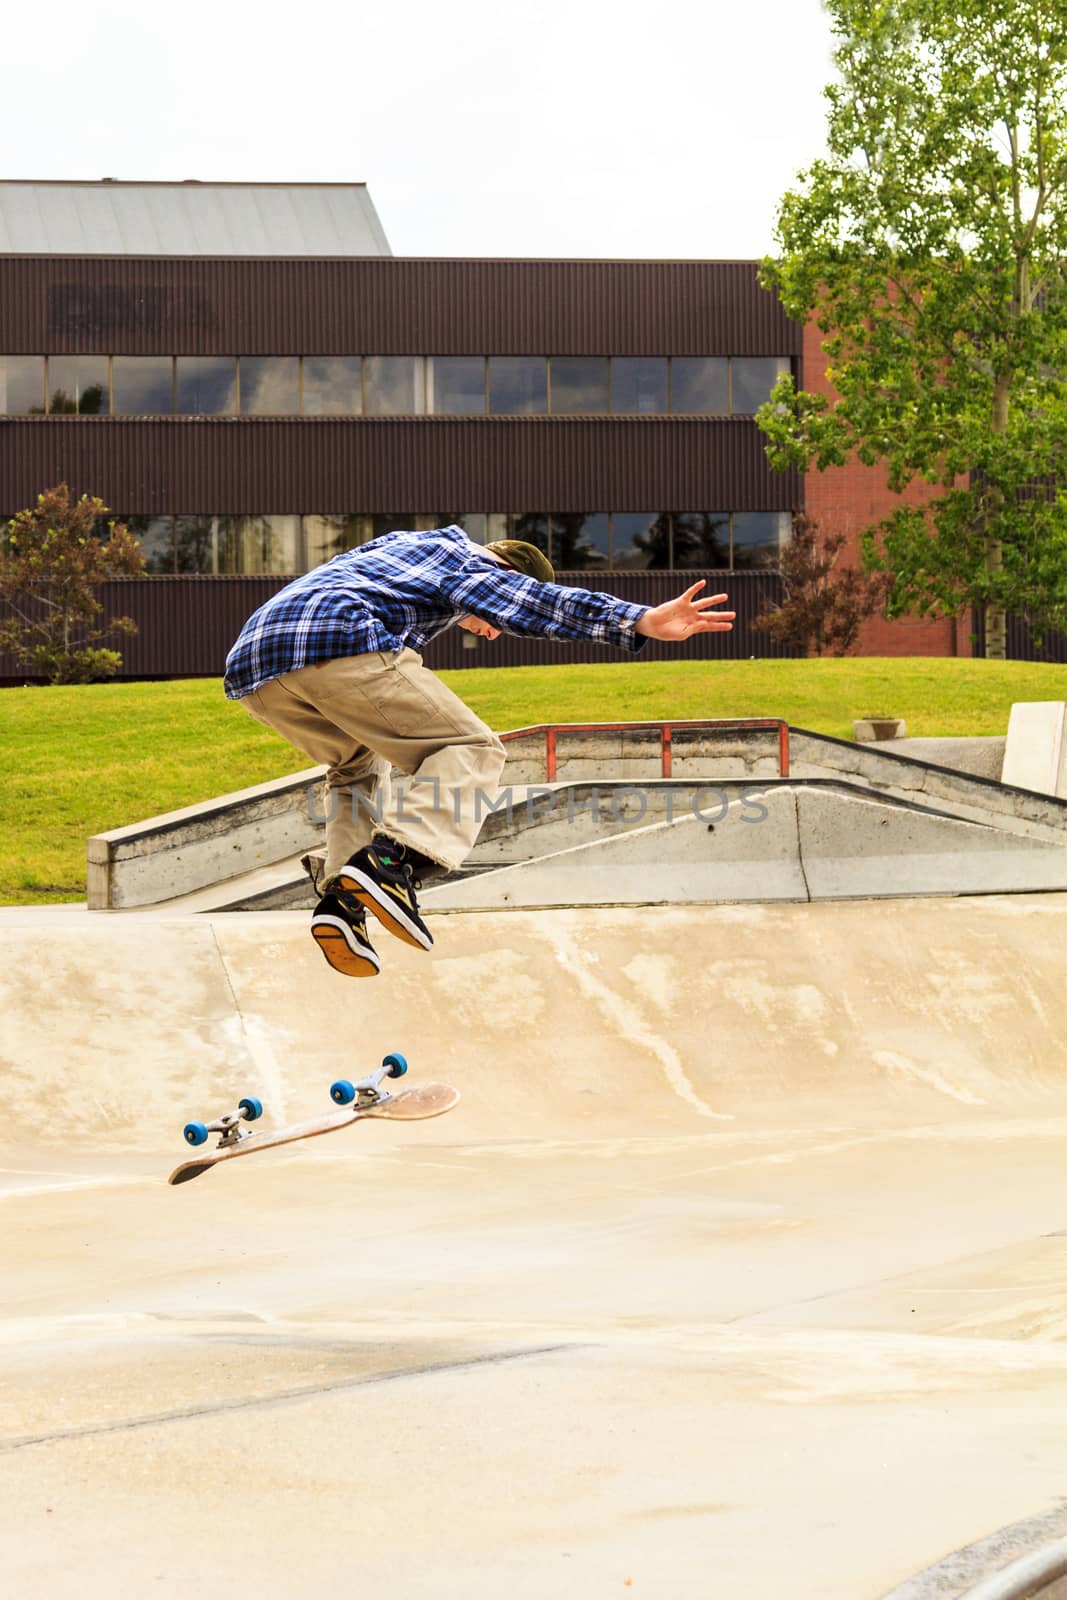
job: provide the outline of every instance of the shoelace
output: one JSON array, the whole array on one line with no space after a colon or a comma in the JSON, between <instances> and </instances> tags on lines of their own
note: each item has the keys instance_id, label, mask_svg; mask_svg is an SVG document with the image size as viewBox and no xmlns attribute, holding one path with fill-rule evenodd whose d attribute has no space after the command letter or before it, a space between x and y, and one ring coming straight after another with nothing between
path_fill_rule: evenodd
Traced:
<instances>
[{"instance_id":1,"label":"shoelace","mask_svg":"<svg viewBox=\"0 0 1067 1600\"><path fill-rule=\"evenodd\" d=\"M364 926L366 916L365 909L352 892L344 889L335 879L327 888L327 892L333 895L341 904L349 914L353 922Z\"/></svg>"},{"instance_id":2,"label":"shoelace","mask_svg":"<svg viewBox=\"0 0 1067 1600\"><path fill-rule=\"evenodd\" d=\"M418 892L423 886L422 880L417 876L411 863L402 857L397 857L387 860L383 858L383 864L403 876L410 887Z\"/></svg>"}]
</instances>

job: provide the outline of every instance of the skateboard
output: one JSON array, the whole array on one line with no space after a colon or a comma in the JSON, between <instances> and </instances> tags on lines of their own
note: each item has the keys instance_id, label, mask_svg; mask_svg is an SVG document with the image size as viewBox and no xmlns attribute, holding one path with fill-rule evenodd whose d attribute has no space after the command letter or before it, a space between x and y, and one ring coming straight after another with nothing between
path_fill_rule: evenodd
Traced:
<instances>
[{"instance_id":1,"label":"skateboard","mask_svg":"<svg viewBox=\"0 0 1067 1600\"><path fill-rule=\"evenodd\" d=\"M461 1096L449 1085L428 1083L395 1093L381 1090L383 1078L399 1078L408 1071L406 1059L397 1052L385 1056L381 1068L355 1083L343 1078L331 1085L330 1097L342 1110L293 1126L253 1133L241 1124L257 1120L263 1114L262 1102L251 1096L242 1099L235 1110L206 1123L196 1121L186 1124L184 1134L187 1143L195 1147L206 1145L213 1131L221 1135L216 1148L178 1166L167 1180L172 1185L188 1182L223 1162L346 1127L365 1118L375 1117L390 1120L420 1120L440 1115L454 1108Z\"/></svg>"}]
</instances>

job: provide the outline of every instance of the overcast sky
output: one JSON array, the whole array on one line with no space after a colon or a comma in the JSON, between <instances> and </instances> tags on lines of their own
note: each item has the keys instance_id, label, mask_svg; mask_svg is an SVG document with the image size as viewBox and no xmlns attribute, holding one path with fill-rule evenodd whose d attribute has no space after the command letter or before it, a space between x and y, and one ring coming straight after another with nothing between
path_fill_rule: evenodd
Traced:
<instances>
[{"instance_id":1,"label":"overcast sky","mask_svg":"<svg viewBox=\"0 0 1067 1600\"><path fill-rule=\"evenodd\" d=\"M366 181L394 251L403 255L716 258L756 258L771 248L775 203L798 170L822 148L831 36L820 0L376 0L181 0L167 5L148 0L14 0L5 16L5 178Z\"/></svg>"}]
</instances>

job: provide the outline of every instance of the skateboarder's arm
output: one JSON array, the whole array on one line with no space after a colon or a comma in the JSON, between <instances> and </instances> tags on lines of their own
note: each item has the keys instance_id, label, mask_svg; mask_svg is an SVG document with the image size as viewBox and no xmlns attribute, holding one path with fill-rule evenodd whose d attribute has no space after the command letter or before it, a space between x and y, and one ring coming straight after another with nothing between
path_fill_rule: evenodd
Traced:
<instances>
[{"instance_id":1,"label":"skateboarder's arm","mask_svg":"<svg viewBox=\"0 0 1067 1600\"><path fill-rule=\"evenodd\" d=\"M441 589L451 604L509 634L600 642L633 652L642 650L647 635L637 626L651 608L599 592L543 582L480 559L476 568L441 574Z\"/></svg>"},{"instance_id":2,"label":"skateboarder's arm","mask_svg":"<svg viewBox=\"0 0 1067 1600\"><path fill-rule=\"evenodd\" d=\"M635 652L642 649L645 637L669 642L682 641L698 633L732 630L735 613L714 610L729 598L724 594L700 596L706 580L699 580L680 595L654 608L627 602L604 593L546 583L497 567L491 574L467 575L449 583L449 598L465 610L507 633L602 642Z\"/></svg>"}]
</instances>

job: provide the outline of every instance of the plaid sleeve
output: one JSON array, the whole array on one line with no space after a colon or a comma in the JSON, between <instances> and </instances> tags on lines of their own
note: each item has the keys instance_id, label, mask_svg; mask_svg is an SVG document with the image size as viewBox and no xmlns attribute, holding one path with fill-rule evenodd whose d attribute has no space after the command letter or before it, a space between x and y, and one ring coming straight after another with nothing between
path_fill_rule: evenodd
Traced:
<instances>
[{"instance_id":1,"label":"plaid sleeve","mask_svg":"<svg viewBox=\"0 0 1067 1600\"><path fill-rule=\"evenodd\" d=\"M603 643L636 653L644 647L646 639L635 631L636 623L651 608L628 602L608 594L542 582L494 564L488 571L483 564L478 571L441 575L441 589L451 603L464 612L474 615L509 634Z\"/></svg>"}]
</instances>

